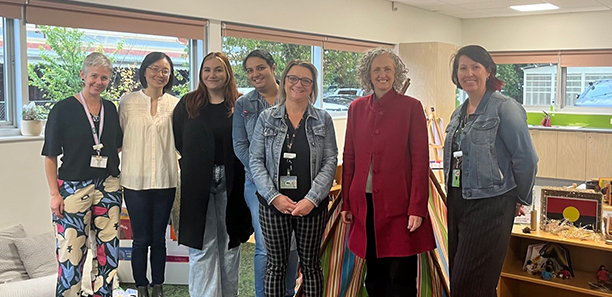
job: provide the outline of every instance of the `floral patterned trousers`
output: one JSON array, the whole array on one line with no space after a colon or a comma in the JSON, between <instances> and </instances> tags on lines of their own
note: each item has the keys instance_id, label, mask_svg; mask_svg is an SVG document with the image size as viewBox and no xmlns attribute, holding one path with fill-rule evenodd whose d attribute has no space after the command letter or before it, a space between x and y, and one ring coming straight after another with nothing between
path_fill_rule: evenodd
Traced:
<instances>
[{"instance_id":1,"label":"floral patterned trousers","mask_svg":"<svg viewBox=\"0 0 612 297\"><path fill-rule=\"evenodd\" d=\"M63 218L59 219L54 216L54 222L56 227L57 255L59 265L56 292L57 297L69 296L73 297L80 296L84 264L89 246L97 252L93 255L92 272L92 285L95 297L111 297L113 280L117 272L119 256L119 219L121 206L122 192L118 177L110 177L83 181L68 181L58 180L60 194L64 200L64 209Z\"/></svg>"}]
</instances>

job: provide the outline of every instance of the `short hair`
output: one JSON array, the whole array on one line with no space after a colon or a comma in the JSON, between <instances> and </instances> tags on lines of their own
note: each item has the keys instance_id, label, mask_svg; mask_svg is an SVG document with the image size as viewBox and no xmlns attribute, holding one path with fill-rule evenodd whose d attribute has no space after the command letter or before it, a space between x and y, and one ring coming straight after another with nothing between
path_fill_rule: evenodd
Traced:
<instances>
[{"instance_id":1,"label":"short hair","mask_svg":"<svg viewBox=\"0 0 612 297\"><path fill-rule=\"evenodd\" d=\"M408 70L402 59L389 48L380 48L375 48L368 51L362 56L358 70L358 74L361 87L366 93L373 90L373 85L371 81L371 64L376 57L387 54L393 59L395 72L393 87L396 91L400 91L402 88L407 75Z\"/></svg>"},{"instance_id":2,"label":"short hair","mask_svg":"<svg viewBox=\"0 0 612 297\"><path fill-rule=\"evenodd\" d=\"M255 49L248 54L244 60L242 64L244 70L245 69L246 71L246 63L249 58L255 57L263 59L270 67L274 67L275 63L276 64L274 59L272 55L267 51L262 49Z\"/></svg>"},{"instance_id":3,"label":"short hair","mask_svg":"<svg viewBox=\"0 0 612 297\"><path fill-rule=\"evenodd\" d=\"M284 88L287 75L290 70L295 66L299 66L307 68L311 72L313 84L312 85L312 89L311 93L309 97L309 101L312 105L317 101L318 87L317 79L318 75L318 72L315 66L311 63L307 61L303 60L299 60L295 59L297 60L293 60L287 64L281 76L281 79L279 87L279 94L278 96L279 104L285 103L287 95Z\"/></svg>"},{"instance_id":4,"label":"short hair","mask_svg":"<svg viewBox=\"0 0 612 297\"><path fill-rule=\"evenodd\" d=\"M490 74L487 80L486 85L487 90L494 90L501 91L504 84L504 82L496 77L497 66L490 55L488 51L481 46L477 45L469 45L461 48L452 56L452 81L459 89L463 89L459 82L458 73L459 60L461 56L466 56L474 61L483 65Z\"/></svg>"},{"instance_id":5,"label":"short hair","mask_svg":"<svg viewBox=\"0 0 612 297\"><path fill-rule=\"evenodd\" d=\"M145 75L146 69L151 65L156 62L165 58L168 63L169 63L170 67L169 82L163 87L163 93L170 92L174 83L174 79L175 79L173 63L170 57L164 53L160 52L150 52L144 59L141 64L139 71L139 79L141 84L143 88L147 88L148 86Z\"/></svg>"},{"instance_id":6,"label":"short hair","mask_svg":"<svg viewBox=\"0 0 612 297\"><path fill-rule=\"evenodd\" d=\"M84 60L81 71L86 74L87 74L88 71L90 67L97 67L99 66L107 68L112 74L113 70L113 66L111 62L103 53L97 52L93 52L86 56Z\"/></svg>"}]
</instances>

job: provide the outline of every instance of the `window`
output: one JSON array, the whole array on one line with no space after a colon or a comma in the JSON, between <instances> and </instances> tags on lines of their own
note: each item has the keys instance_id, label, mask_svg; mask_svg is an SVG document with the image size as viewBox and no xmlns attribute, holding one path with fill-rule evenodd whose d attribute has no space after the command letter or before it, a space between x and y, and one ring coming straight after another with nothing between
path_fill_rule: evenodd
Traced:
<instances>
[{"instance_id":1,"label":"window","mask_svg":"<svg viewBox=\"0 0 612 297\"><path fill-rule=\"evenodd\" d=\"M498 64L497 77L504 81L504 85L502 89L502 93L516 100L526 106L549 106L555 102L556 90L557 65L553 64L535 64Z\"/></svg>"},{"instance_id":2,"label":"window","mask_svg":"<svg viewBox=\"0 0 612 297\"><path fill-rule=\"evenodd\" d=\"M278 79L281 76L286 64L293 59L299 59L311 61L312 51L311 46L251 39L227 36L223 36L223 51L229 58L239 91L244 94L249 92L254 89L248 80L247 75L242 65L245 58L250 52L256 49L260 49L267 50L273 57L277 65L275 74Z\"/></svg>"},{"instance_id":3,"label":"window","mask_svg":"<svg viewBox=\"0 0 612 297\"><path fill-rule=\"evenodd\" d=\"M567 67L566 90L566 95L565 106L601 107L612 107L612 67Z\"/></svg>"},{"instance_id":4,"label":"window","mask_svg":"<svg viewBox=\"0 0 612 297\"><path fill-rule=\"evenodd\" d=\"M356 98L364 95L359 85L357 74L358 64L363 52L369 49L377 47L393 47L393 45L293 32L253 27L223 23L223 51L229 56L241 92L245 93L253 89L246 78L246 74L242 68L242 62L248 53L253 50L259 48L268 50L274 57L277 64L277 78L281 75L287 62L297 58L311 61L319 71L319 96L315 105L328 111L334 116L345 116L348 109L348 105Z\"/></svg>"},{"instance_id":5,"label":"window","mask_svg":"<svg viewBox=\"0 0 612 297\"><path fill-rule=\"evenodd\" d=\"M85 29L27 24L29 94L30 100L39 105L50 107L52 102L64 99L80 91L82 87L79 73L84 59L90 52L101 51L105 53L113 63L114 69L109 87L103 95L104 98L117 102L122 95L140 88L138 72L141 62L147 54L153 51L161 51L170 56L175 67L175 77L173 91L178 97L189 91L189 64L188 39L144 34Z\"/></svg>"},{"instance_id":6,"label":"window","mask_svg":"<svg viewBox=\"0 0 612 297\"><path fill-rule=\"evenodd\" d=\"M361 89L357 72L360 59L363 55L362 53L348 51L332 50L327 49L324 51L323 66L324 70L323 85L323 108L329 111L344 112L348 111L348 107L355 99L364 95L364 91Z\"/></svg>"},{"instance_id":7,"label":"window","mask_svg":"<svg viewBox=\"0 0 612 297\"><path fill-rule=\"evenodd\" d=\"M7 119L7 102L5 86L5 67L6 63L5 62L5 51L4 49L5 45L4 38L5 34L4 29L4 18L0 16L0 122L5 122Z\"/></svg>"}]
</instances>

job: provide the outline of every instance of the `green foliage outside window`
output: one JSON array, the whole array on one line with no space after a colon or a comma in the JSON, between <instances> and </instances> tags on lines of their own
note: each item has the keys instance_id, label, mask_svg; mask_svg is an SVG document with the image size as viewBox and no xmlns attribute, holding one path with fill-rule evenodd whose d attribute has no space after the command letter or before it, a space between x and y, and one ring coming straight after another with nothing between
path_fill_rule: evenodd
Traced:
<instances>
[{"instance_id":1,"label":"green foliage outside window","mask_svg":"<svg viewBox=\"0 0 612 297\"><path fill-rule=\"evenodd\" d=\"M524 77L522 68L526 64L498 64L497 67L497 77L505 82L501 92L505 95L515 99L519 102L523 103L523 93Z\"/></svg>"},{"instance_id":2,"label":"green foliage outside window","mask_svg":"<svg viewBox=\"0 0 612 297\"><path fill-rule=\"evenodd\" d=\"M237 82L238 87L251 87L242 65L243 60L252 50L259 49L263 49L269 51L274 58L277 65L275 76L280 77L287 63L294 59L299 59L311 61L311 56L312 46L272 42L242 38L228 37L224 37L223 48L231 63ZM324 70L323 89L326 90L331 86L343 88L359 88L359 83L357 72L359 60L363 54L353 52L329 50L325 50L323 63Z\"/></svg>"},{"instance_id":3,"label":"green foliage outside window","mask_svg":"<svg viewBox=\"0 0 612 297\"><path fill-rule=\"evenodd\" d=\"M38 27L45 37L45 43L50 49L49 51L40 45L39 50L39 56L42 61L28 64L29 85L36 87L43 92L43 98L48 100L57 101L67 98L81 91L82 87L80 72L85 57L92 52L104 52L103 44L96 44L88 39L83 31L71 28L47 26ZM140 85L137 74L138 65L134 64L115 68L111 76L109 86L101 97L111 100L117 100L123 95L138 89ZM124 47L124 39L121 39L111 53L104 53L114 65L118 64L117 55ZM181 96L189 91L189 81L182 84L174 86L173 90L177 96ZM175 70L175 74L180 82L186 79ZM183 55L188 55L188 47Z\"/></svg>"}]
</instances>

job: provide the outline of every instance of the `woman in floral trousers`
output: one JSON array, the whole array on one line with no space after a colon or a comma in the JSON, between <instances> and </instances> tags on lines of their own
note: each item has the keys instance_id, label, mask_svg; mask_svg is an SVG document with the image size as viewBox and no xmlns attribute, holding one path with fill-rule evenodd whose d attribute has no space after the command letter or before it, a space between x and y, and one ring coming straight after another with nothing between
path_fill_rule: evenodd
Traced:
<instances>
[{"instance_id":1,"label":"woman in floral trousers","mask_svg":"<svg viewBox=\"0 0 612 297\"><path fill-rule=\"evenodd\" d=\"M113 103L100 97L110 80L113 65L102 53L92 53L86 57L80 75L84 85L82 91L57 103L50 112L45 132L45 141L42 153L45 158L45 168L51 199L50 205L57 232L57 255L59 263L56 296L80 296L83 267L89 246L88 239L96 243L92 273L93 297L111 297L113 279L117 272L119 239L119 218L122 194L119 181L119 163L118 152L122 145L122 137L117 110ZM62 163L58 170L58 159L60 154Z\"/></svg>"}]
</instances>

